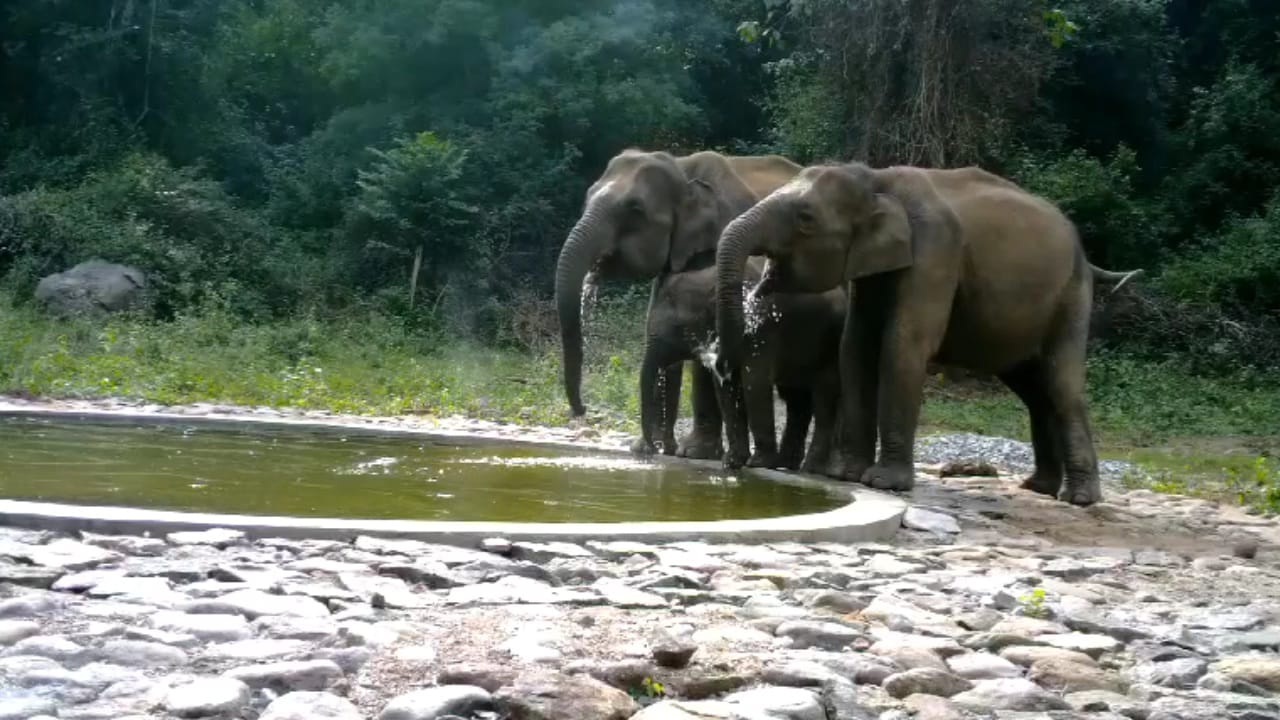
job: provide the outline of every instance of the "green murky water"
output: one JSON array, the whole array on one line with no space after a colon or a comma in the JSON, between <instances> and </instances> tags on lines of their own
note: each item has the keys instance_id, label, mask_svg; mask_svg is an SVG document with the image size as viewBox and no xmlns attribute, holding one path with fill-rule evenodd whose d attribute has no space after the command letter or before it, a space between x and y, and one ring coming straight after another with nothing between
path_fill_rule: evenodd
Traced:
<instances>
[{"instance_id":1,"label":"green murky water","mask_svg":"<svg viewBox=\"0 0 1280 720\"><path fill-rule=\"evenodd\" d=\"M8 417L0 418L0 496L11 499L242 514L326 517L543 522L595 522L741 519L825 511L842 503L842 499L819 488L800 487L743 474L731 476L684 465L642 462L630 458L512 444L455 444L446 440L348 433L332 430Z\"/></svg>"}]
</instances>

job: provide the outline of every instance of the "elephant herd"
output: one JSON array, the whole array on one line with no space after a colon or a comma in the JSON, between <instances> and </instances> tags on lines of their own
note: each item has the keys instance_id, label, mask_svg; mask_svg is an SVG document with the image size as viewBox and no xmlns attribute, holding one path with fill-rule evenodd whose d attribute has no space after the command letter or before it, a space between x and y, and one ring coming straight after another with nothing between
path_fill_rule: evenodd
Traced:
<instances>
[{"instance_id":1,"label":"elephant herd","mask_svg":"<svg viewBox=\"0 0 1280 720\"><path fill-rule=\"evenodd\" d=\"M876 169L860 163L801 166L781 156L730 156L708 151L682 156L629 149L614 157L588 191L583 211L560 252L555 281L566 393L573 415L582 415L582 296L584 285L600 280L652 280L640 384L641 434L632 451L722 460L727 469L747 466L798 469L888 490L910 490L914 481L913 450L928 363L959 367L997 376L1024 402L1030 417L1035 470L1022 487L1082 506L1102 499L1085 394L1085 359L1095 282L1122 284L1140 272L1116 273L1097 268L1086 259L1075 226L1056 206L1013 183L979 168L935 169L900 166ZM684 365L692 368L693 429L678 445L673 435ZM774 391L787 408L780 445L774 428Z\"/></svg>"}]
</instances>

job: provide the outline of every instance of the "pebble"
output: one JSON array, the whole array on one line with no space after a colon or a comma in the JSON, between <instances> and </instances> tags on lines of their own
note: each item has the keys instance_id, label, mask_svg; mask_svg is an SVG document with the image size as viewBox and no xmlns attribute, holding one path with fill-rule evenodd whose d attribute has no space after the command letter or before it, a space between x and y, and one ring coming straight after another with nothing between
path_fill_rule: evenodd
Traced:
<instances>
[{"instance_id":1,"label":"pebble","mask_svg":"<svg viewBox=\"0 0 1280 720\"><path fill-rule=\"evenodd\" d=\"M817 648L836 651L844 649L863 636L857 630L840 624L829 622L799 621L784 621L775 629L775 635L791 640L791 647L799 649L810 648Z\"/></svg>"},{"instance_id":2,"label":"pebble","mask_svg":"<svg viewBox=\"0 0 1280 720\"><path fill-rule=\"evenodd\" d=\"M903 526L907 528L931 532L942 535L949 535L961 533L961 527L953 516L917 507L909 507L905 512L903 518Z\"/></svg>"},{"instance_id":3,"label":"pebble","mask_svg":"<svg viewBox=\"0 0 1280 720\"><path fill-rule=\"evenodd\" d=\"M190 662L187 653L177 648L154 642L127 640L112 640L104 644L97 654L101 660L128 667L149 669L185 666Z\"/></svg>"},{"instance_id":4,"label":"pebble","mask_svg":"<svg viewBox=\"0 0 1280 720\"><path fill-rule=\"evenodd\" d=\"M972 689L958 694L951 698L956 705L974 712L988 712L992 710L1010 710L1026 712L1060 710L1069 709L1067 703L1058 696L1045 690L1030 680L1019 678L1008 678L978 681Z\"/></svg>"},{"instance_id":5,"label":"pebble","mask_svg":"<svg viewBox=\"0 0 1280 720\"><path fill-rule=\"evenodd\" d=\"M277 692L296 691L317 691L326 689L344 676L343 670L333 660L307 660L258 664L234 668L225 672L223 676L243 682L254 689L268 688Z\"/></svg>"},{"instance_id":6,"label":"pebble","mask_svg":"<svg viewBox=\"0 0 1280 720\"><path fill-rule=\"evenodd\" d=\"M1022 677L1022 669L1011 661L1000 656L987 653L968 653L948 658L946 662L951 671L957 676L970 680L1018 677Z\"/></svg>"},{"instance_id":7,"label":"pebble","mask_svg":"<svg viewBox=\"0 0 1280 720\"><path fill-rule=\"evenodd\" d=\"M0 646L8 646L40 633L40 625L34 622L21 620L0 620Z\"/></svg>"},{"instance_id":8,"label":"pebble","mask_svg":"<svg viewBox=\"0 0 1280 720\"><path fill-rule=\"evenodd\" d=\"M203 531L188 531L174 532L167 535L167 541L175 545L206 545L222 549L244 541L245 535L242 531L220 528L215 528Z\"/></svg>"},{"instance_id":9,"label":"pebble","mask_svg":"<svg viewBox=\"0 0 1280 720\"><path fill-rule=\"evenodd\" d=\"M1049 634L1038 636L1037 640L1057 648L1079 652L1086 654L1096 659L1105 653L1117 651L1122 646L1121 642L1109 636L1080 633L1068 633L1064 634Z\"/></svg>"},{"instance_id":10,"label":"pebble","mask_svg":"<svg viewBox=\"0 0 1280 720\"><path fill-rule=\"evenodd\" d=\"M389 702L378 716L378 720L436 720L445 716L469 716L479 711L487 711L492 709L493 699L490 692L480 687L468 685L445 685L419 690L397 697Z\"/></svg>"},{"instance_id":11,"label":"pebble","mask_svg":"<svg viewBox=\"0 0 1280 720\"><path fill-rule=\"evenodd\" d=\"M1124 684L1118 677L1096 666L1072 662L1059 659L1043 659L1033 664L1028 671L1027 678L1047 689L1063 693L1077 692L1091 690L1107 690L1120 693L1125 689Z\"/></svg>"},{"instance_id":12,"label":"pebble","mask_svg":"<svg viewBox=\"0 0 1280 720\"><path fill-rule=\"evenodd\" d=\"M347 700L326 692L291 692L280 697L271 702L257 720L363 720L364 717L357 707Z\"/></svg>"},{"instance_id":13,"label":"pebble","mask_svg":"<svg viewBox=\"0 0 1280 720\"><path fill-rule=\"evenodd\" d=\"M187 684L175 686L169 693L165 701L165 706L168 712L181 718L201 718L219 715L235 715L250 704L251 694L249 687L240 681L226 678L211 678L197 680Z\"/></svg>"},{"instance_id":14,"label":"pebble","mask_svg":"<svg viewBox=\"0 0 1280 720\"><path fill-rule=\"evenodd\" d=\"M826 720L827 716L819 698L815 693L807 689L766 686L732 693L724 698L725 703L782 720Z\"/></svg>"},{"instance_id":15,"label":"pebble","mask_svg":"<svg viewBox=\"0 0 1280 720\"><path fill-rule=\"evenodd\" d=\"M890 696L901 699L914 694L934 695L944 697L949 697L973 688L973 683L956 675L933 668L918 668L891 675L881 685Z\"/></svg>"}]
</instances>

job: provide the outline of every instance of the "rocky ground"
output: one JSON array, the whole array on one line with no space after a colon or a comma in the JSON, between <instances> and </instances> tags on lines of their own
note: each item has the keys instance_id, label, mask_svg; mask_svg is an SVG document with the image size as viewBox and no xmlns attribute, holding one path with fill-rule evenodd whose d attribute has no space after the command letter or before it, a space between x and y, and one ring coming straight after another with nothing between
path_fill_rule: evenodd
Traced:
<instances>
[{"instance_id":1,"label":"rocky ground","mask_svg":"<svg viewBox=\"0 0 1280 720\"><path fill-rule=\"evenodd\" d=\"M961 718L1120 720L1280 719L1280 526L1207 501L1109 489L1105 503L1081 510L1018 490L1016 476L938 478L936 466L923 465L904 528L890 545L651 545L603 541L584 545L511 543L497 537L474 549L362 538L350 542L247 539L232 531L181 533L155 538L57 534L0 528L0 719L46 717L87 720L130 718L464 720L699 720L889 720ZM1020 447L962 436L936 442L927 459L987 459L1003 469L1018 466Z\"/></svg>"}]
</instances>

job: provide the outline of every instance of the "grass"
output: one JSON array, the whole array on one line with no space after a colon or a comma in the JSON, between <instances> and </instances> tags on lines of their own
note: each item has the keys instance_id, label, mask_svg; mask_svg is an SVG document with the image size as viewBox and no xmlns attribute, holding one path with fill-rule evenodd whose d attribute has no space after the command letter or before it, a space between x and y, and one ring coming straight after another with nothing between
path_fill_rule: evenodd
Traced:
<instances>
[{"instance_id":1,"label":"grass","mask_svg":"<svg viewBox=\"0 0 1280 720\"><path fill-rule=\"evenodd\" d=\"M327 410L355 414L451 414L528 424L563 425L569 421L560 379L558 341L545 330L521 345L493 348L446 333L407 330L403 323L375 314L321 319L306 317L249 326L214 308L163 323L119 316L103 323L52 321L24 307L0 299L0 392L50 398L118 397L167 404L211 402ZM1090 409L1102 456L1136 461L1152 479L1141 481L1154 490L1232 499L1269 512L1280 512L1280 438L1271 435L1280 424L1280 384L1275 377L1202 378L1182 372L1172 363L1156 365L1095 353L1090 359ZM631 301L597 308L588 327L584 396L590 410L586 423L597 427L635 432L638 417L637 374L642 309ZM1018 400L996 383L937 375L928 381L921 430L972 432L1028 439L1027 418ZM687 378L682 416L689 412Z\"/></svg>"}]
</instances>

